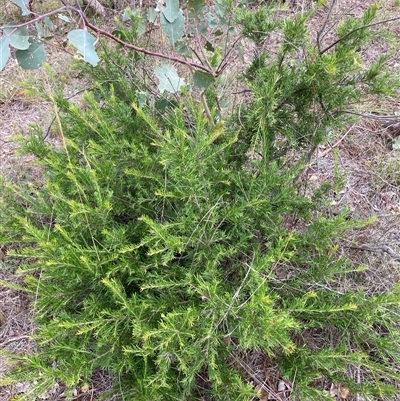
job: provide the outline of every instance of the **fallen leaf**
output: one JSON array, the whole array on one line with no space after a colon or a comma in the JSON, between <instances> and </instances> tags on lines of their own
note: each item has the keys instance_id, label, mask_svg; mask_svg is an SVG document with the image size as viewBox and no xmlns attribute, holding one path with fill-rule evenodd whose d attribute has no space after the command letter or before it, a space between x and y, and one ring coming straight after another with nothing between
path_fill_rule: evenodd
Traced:
<instances>
[{"instance_id":1,"label":"fallen leaf","mask_svg":"<svg viewBox=\"0 0 400 401\"><path fill-rule=\"evenodd\" d=\"M80 391L82 393L86 393L89 389L89 385L87 384L83 384L85 385L81 386Z\"/></svg>"},{"instance_id":2,"label":"fallen leaf","mask_svg":"<svg viewBox=\"0 0 400 401\"><path fill-rule=\"evenodd\" d=\"M342 385L339 385L338 388L338 396L342 398L342 399L346 399L351 395L350 390L350 389Z\"/></svg>"}]
</instances>

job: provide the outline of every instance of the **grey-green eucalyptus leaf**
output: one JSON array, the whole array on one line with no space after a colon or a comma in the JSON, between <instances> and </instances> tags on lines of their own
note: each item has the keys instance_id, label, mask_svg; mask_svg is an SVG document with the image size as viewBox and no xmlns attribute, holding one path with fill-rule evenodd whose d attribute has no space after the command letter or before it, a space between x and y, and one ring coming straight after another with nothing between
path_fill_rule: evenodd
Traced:
<instances>
[{"instance_id":1,"label":"grey-green eucalyptus leaf","mask_svg":"<svg viewBox=\"0 0 400 401\"><path fill-rule=\"evenodd\" d=\"M15 28L7 28L3 30L5 34L10 36L10 45L15 48L20 50L24 50L28 49L30 45L29 40L29 35L26 27L24 27L17 29L14 33Z\"/></svg>"},{"instance_id":2,"label":"grey-green eucalyptus leaf","mask_svg":"<svg viewBox=\"0 0 400 401\"><path fill-rule=\"evenodd\" d=\"M9 44L10 40L9 36L4 36L0 38L0 72L4 68L10 56L10 51Z\"/></svg>"},{"instance_id":3,"label":"grey-green eucalyptus leaf","mask_svg":"<svg viewBox=\"0 0 400 401\"><path fill-rule=\"evenodd\" d=\"M160 67L156 67L154 70L155 74L159 81L158 88L162 94L165 91L173 93L179 92L181 87L185 85L184 79L179 76L174 66L170 64L164 64Z\"/></svg>"},{"instance_id":4,"label":"grey-green eucalyptus leaf","mask_svg":"<svg viewBox=\"0 0 400 401\"><path fill-rule=\"evenodd\" d=\"M211 86L214 81L214 77L210 74L200 71L196 71L193 76L193 82L195 87L199 89L206 89L210 86Z\"/></svg>"},{"instance_id":5,"label":"grey-green eucalyptus leaf","mask_svg":"<svg viewBox=\"0 0 400 401\"><path fill-rule=\"evenodd\" d=\"M31 12L27 7L28 1L26 0L11 0L11 2L18 6L21 10L22 12L22 16L27 16L31 14Z\"/></svg>"},{"instance_id":6,"label":"grey-green eucalyptus leaf","mask_svg":"<svg viewBox=\"0 0 400 401\"><path fill-rule=\"evenodd\" d=\"M179 0L166 0L165 3L166 3L166 7L164 11L163 12L164 17L166 18L169 23L173 23L181 14L181 10L179 8Z\"/></svg>"},{"instance_id":7,"label":"grey-green eucalyptus leaf","mask_svg":"<svg viewBox=\"0 0 400 401\"><path fill-rule=\"evenodd\" d=\"M170 23L164 15L164 13L161 13L160 17L161 27L163 31L168 37L172 44L173 44L178 40L182 38L184 30L184 19L183 15L182 10L180 10L179 15L174 21L173 23Z\"/></svg>"},{"instance_id":8,"label":"grey-green eucalyptus leaf","mask_svg":"<svg viewBox=\"0 0 400 401\"><path fill-rule=\"evenodd\" d=\"M67 36L70 42L77 50L83 57L84 61L89 62L92 66L96 66L100 60L95 50L94 45L96 38L84 29L78 29L69 32Z\"/></svg>"},{"instance_id":9,"label":"grey-green eucalyptus leaf","mask_svg":"<svg viewBox=\"0 0 400 401\"><path fill-rule=\"evenodd\" d=\"M16 50L16 58L20 66L24 69L33 70L41 67L46 60L46 55L43 44L39 42L35 42L31 41L29 48L25 50Z\"/></svg>"}]
</instances>

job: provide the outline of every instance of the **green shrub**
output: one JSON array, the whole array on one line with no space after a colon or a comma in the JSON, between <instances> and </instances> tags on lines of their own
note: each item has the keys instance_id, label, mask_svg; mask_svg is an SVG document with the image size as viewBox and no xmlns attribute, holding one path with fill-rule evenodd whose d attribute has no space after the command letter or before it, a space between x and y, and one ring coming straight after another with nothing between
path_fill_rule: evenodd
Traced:
<instances>
[{"instance_id":1,"label":"green shrub","mask_svg":"<svg viewBox=\"0 0 400 401\"><path fill-rule=\"evenodd\" d=\"M357 290L341 291L336 284L344 276L357 273L341 255L338 245L349 229L361 224L348 219L346 211L333 218L318 212L324 201L324 187L309 196L302 196L296 181L304 166L304 156L326 139L330 128L342 125L341 112L349 102L364 96L369 84L373 91L382 91L381 74L360 73L356 64L349 64L340 47L346 45L353 55L361 40L341 43L336 52L318 54L302 29L292 48L283 42L280 58L271 60L261 53L246 72L246 82L253 91L253 100L236 114L222 121L214 109L210 120L188 93L179 95L161 115L156 102L140 105L140 82L129 80L123 68L112 70L113 86L104 82L96 87L96 96L86 92L86 107L83 111L56 93L63 144L59 149L44 142L42 132L35 128L24 142L25 151L34 154L42 167L44 184L39 188L4 185L1 209L2 243L19 243L18 257L26 261L22 268L39 327L35 333L36 353L20 357L11 379L36 381L35 395L62 380L71 392L78 383L89 380L96 369L109 370L116 378L115 390L125 400L250 400L265 379L244 362L250 355L262 352L285 380L294 384L292 399L329 399L329 394L316 384L319 379L346 386L354 393L379 397L395 393L394 380L398 380L399 348L398 317L399 287L388 293L369 296ZM359 383L351 379L347 369L360 366L367 380ZM293 20L281 27L289 38L304 21ZM307 62L298 61L293 52L302 45L310 54ZM92 76L107 77L107 60ZM318 345L308 340L313 334L322 339ZM243 25L252 15L241 15ZM292 150L299 152L293 162Z\"/></svg>"}]
</instances>

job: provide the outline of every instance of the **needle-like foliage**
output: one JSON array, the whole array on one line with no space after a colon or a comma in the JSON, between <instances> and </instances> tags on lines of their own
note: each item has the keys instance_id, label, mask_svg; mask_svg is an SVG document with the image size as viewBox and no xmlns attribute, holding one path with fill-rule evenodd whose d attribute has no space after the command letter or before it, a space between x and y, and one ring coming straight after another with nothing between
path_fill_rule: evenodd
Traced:
<instances>
[{"instance_id":1,"label":"needle-like foliage","mask_svg":"<svg viewBox=\"0 0 400 401\"><path fill-rule=\"evenodd\" d=\"M89 381L97 368L114 374L115 390L123 400L253 400L266 380L245 361L253 354L261 352L289 384L293 399L322 399L329 395L315 384L317 379L346 385L353 394L380 396L394 394L400 360L398 322L399 289L369 297L361 291L342 291L335 285L342 276L358 274L338 249L347 229L358 227L345 212L333 216L320 212L325 188L305 195L300 191L299 175L312 149L326 140L330 131L344 123L341 111L367 93L387 90L382 78L383 60L366 70L360 68L357 48L367 39L362 29L340 41L333 50L318 53L305 32L306 15L280 24L285 39L275 59L259 53L243 78L252 92L252 99L225 119L214 108L208 116L188 94L180 94L161 111L156 102L141 102L140 82L133 82L125 70L106 60L93 76L100 82L94 94L85 93L85 109L63 99L61 88L53 98L59 108L57 119L63 145L57 148L44 141L42 132L34 128L24 144L25 151L34 154L44 172L41 187L3 185L0 221L2 243L18 243L17 255L26 262L21 267L39 326L35 333L36 353L20 357L11 378L36 381L35 394L42 393L57 381L63 381L71 392L81 381ZM257 14L246 13L240 17L251 38L261 41L259 25L266 22ZM348 374L349 367L361 367L368 382L355 382ZM339 34L344 37L356 22L339 25ZM307 341L312 334L324 339L317 347ZM112 70L113 85L107 83ZM295 56L301 47L303 57Z\"/></svg>"}]
</instances>

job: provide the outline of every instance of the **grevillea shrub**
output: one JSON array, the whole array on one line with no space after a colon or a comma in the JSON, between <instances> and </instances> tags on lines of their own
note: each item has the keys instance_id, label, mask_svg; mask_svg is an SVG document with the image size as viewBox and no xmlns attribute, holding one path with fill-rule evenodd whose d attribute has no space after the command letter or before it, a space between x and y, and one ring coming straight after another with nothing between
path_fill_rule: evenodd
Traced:
<instances>
[{"instance_id":1,"label":"grevillea shrub","mask_svg":"<svg viewBox=\"0 0 400 401\"><path fill-rule=\"evenodd\" d=\"M348 230L361 224L348 219L346 211L335 215L320 212L326 191L325 186L303 196L299 177L312 150L325 141L330 130L345 123L343 109L366 94L386 91L383 59L364 71L354 60L358 47L366 43L369 34L364 28L338 43L334 50L320 54L306 34L304 17L285 21L276 27L285 36L280 53L274 58L259 52L242 79L252 93L251 99L227 116L218 115L218 107L210 107L207 114L188 90L170 99L163 108L158 101L143 101L143 87L127 70L131 64L126 55L126 68L116 68L112 58L122 56L109 48L104 62L93 71L94 90L85 94L85 108L80 108L64 98L60 87L52 97L59 110L56 120L63 144L57 148L46 142L40 128L33 128L22 144L24 152L34 154L42 172L42 184L18 186L3 182L0 218L2 243L18 244L17 254L38 325L35 335L35 353L12 358L17 362L8 380L34 382L26 398L32 398L62 381L70 392L80 383L89 381L98 368L108 372L115 378L114 390L122 400L251 400L267 390L265 373L253 369L249 361L253 355L263 355L265 368L285 380L292 399L307 400L331 399L319 382L342 384L354 394L375 397L394 394L400 360L398 323L399 287L382 294L368 295L359 290L340 291L335 285L341 278L358 273L340 253L340 243ZM237 16L249 36L257 40L265 16L249 13ZM362 381L355 380L347 373L353 368L362 369ZM205 98L212 99L216 94L215 86L208 89ZM300 49L310 56L304 59L295 56ZM321 339L318 343L307 341L313 335ZM355 29L356 20L346 25L348 29Z\"/></svg>"}]
</instances>

